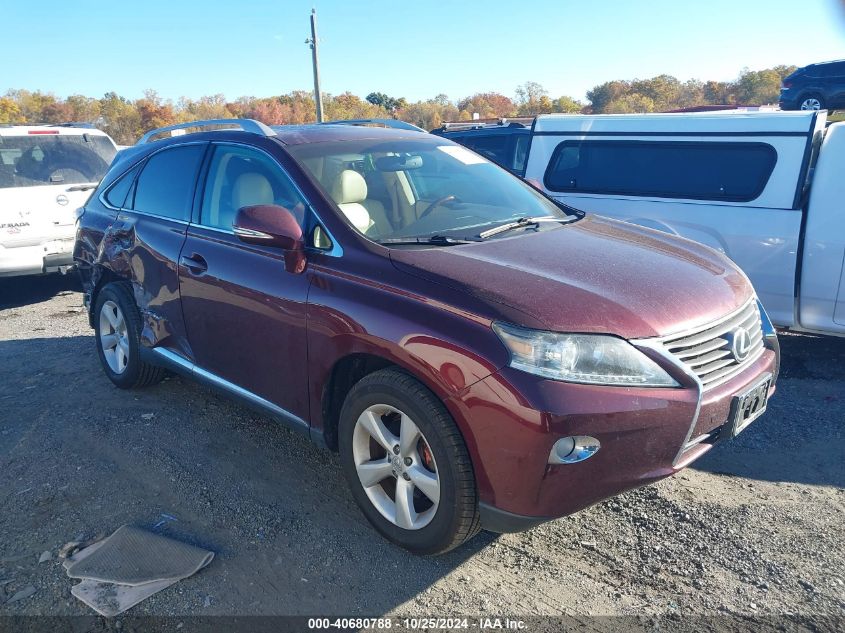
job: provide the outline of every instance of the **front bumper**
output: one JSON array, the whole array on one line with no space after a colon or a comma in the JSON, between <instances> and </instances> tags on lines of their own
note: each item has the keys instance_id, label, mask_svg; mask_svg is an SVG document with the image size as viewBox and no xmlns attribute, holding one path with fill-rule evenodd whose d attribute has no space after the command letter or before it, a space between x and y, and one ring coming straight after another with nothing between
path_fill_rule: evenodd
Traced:
<instances>
[{"instance_id":1,"label":"front bumper","mask_svg":"<svg viewBox=\"0 0 845 633\"><path fill-rule=\"evenodd\" d=\"M9 247L0 246L0 276L34 275L60 271L72 267L74 263L73 256L74 238L68 239L52 239L39 244L25 246Z\"/></svg>"},{"instance_id":2,"label":"front bumper","mask_svg":"<svg viewBox=\"0 0 845 633\"><path fill-rule=\"evenodd\" d=\"M480 496L483 526L493 531L516 531L529 528L543 521L571 514L612 496L675 474L708 451L720 438L720 430L728 421L732 398L767 373L777 376L779 351L773 332L761 357L727 382L702 394L694 383L682 384L682 388L632 388L574 384L547 380L508 367L471 386L454 405L456 415L466 427L464 433L473 460ZM548 464L548 457L555 442L564 436L591 436L599 440L602 448L591 458L575 464ZM774 393L774 379L769 394Z\"/></svg>"}]
</instances>

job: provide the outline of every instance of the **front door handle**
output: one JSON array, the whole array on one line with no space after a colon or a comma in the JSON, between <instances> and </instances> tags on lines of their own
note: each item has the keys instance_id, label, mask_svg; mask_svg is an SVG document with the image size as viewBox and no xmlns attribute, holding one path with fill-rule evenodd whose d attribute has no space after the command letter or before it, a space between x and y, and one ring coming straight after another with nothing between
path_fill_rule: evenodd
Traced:
<instances>
[{"instance_id":1,"label":"front door handle","mask_svg":"<svg viewBox=\"0 0 845 633\"><path fill-rule=\"evenodd\" d=\"M190 256L181 256L180 261L181 265L188 269L191 274L200 275L206 272L208 268L208 265L206 261L201 255L195 253Z\"/></svg>"}]
</instances>

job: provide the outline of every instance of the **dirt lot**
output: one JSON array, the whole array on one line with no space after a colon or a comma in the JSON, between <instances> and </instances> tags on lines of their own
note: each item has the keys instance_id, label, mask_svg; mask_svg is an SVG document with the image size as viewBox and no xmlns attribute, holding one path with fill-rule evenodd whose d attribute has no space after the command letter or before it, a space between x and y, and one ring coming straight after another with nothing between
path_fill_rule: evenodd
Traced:
<instances>
[{"instance_id":1,"label":"dirt lot","mask_svg":"<svg viewBox=\"0 0 845 633\"><path fill-rule=\"evenodd\" d=\"M72 278L0 280L0 606L0 614L89 614L85 606L70 595L71 584L56 557L63 543L107 534L126 522L155 530L211 548L218 556L206 570L134 607L134 614L377 614L428 615L632 614L845 615L845 340L786 334L781 338L785 358L778 392L767 414L731 443L720 446L679 476L625 495L527 533L498 537L485 533L460 550L436 559L416 558L382 540L367 524L348 493L335 455L319 450L305 439L197 385L175 377L147 391L125 392L114 388L101 371L76 284ZM10 596L32 587L33 595L2 605ZM52 552L52 560L37 562L44 551Z\"/></svg>"}]
</instances>

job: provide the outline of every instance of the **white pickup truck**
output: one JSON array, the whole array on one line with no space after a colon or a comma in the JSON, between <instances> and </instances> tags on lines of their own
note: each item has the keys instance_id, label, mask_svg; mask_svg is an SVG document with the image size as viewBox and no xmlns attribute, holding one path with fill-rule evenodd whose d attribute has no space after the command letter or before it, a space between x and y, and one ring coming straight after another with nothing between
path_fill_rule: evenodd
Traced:
<instances>
[{"instance_id":1,"label":"white pickup truck","mask_svg":"<svg viewBox=\"0 0 845 633\"><path fill-rule=\"evenodd\" d=\"M826 125L826 112L726 112L715 113L612 115L542 115L535 120L524 177L555 198L574 207L687 237L724 252L746 272L775 325L825 334L845 335L845 122Z\"/></svg>"},{"instance_id":2,"label":"white pickup truck","mask_svg":"<svg viewBox=\"0 0 845 633\"><path fill-rule=\"evenodd\" d=\"M111 138L103 132L92 128L57 126L0 126L0 277L37 274L65 271L73 265L72 253L75 235L76 210L83 206L108 168L117 150Z\"/></svg>"}]
</instances>

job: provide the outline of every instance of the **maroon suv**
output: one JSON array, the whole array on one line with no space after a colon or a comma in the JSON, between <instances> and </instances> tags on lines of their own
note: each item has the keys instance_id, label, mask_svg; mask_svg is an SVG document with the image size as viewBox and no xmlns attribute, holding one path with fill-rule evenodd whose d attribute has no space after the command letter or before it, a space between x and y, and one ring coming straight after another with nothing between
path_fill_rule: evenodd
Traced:
<instances>
[{"instance_id":1,"label":"maroon suv","mask_svg":"<svg viewBox=\"0 0 845 633\"><path fill-rule=\"evenodd\" d=\"M334 125L270 128L253 121L233 121L228 128L155 139L172 128L156 131L120 154L81 215L75 251L104 372L119 388L152 385L169 369L218 388L338 451L353 495L372 524L390 540L418 553L444 553L484 529L515 532L576 511L610 496L676 473L721 440L733 437L763 412L775 386L779 356L776 335L748 280L726 257L699 244L643 228L585 214L556 203L499 167L449 140L413 131Z\"/></svg>"}]
</instances>

